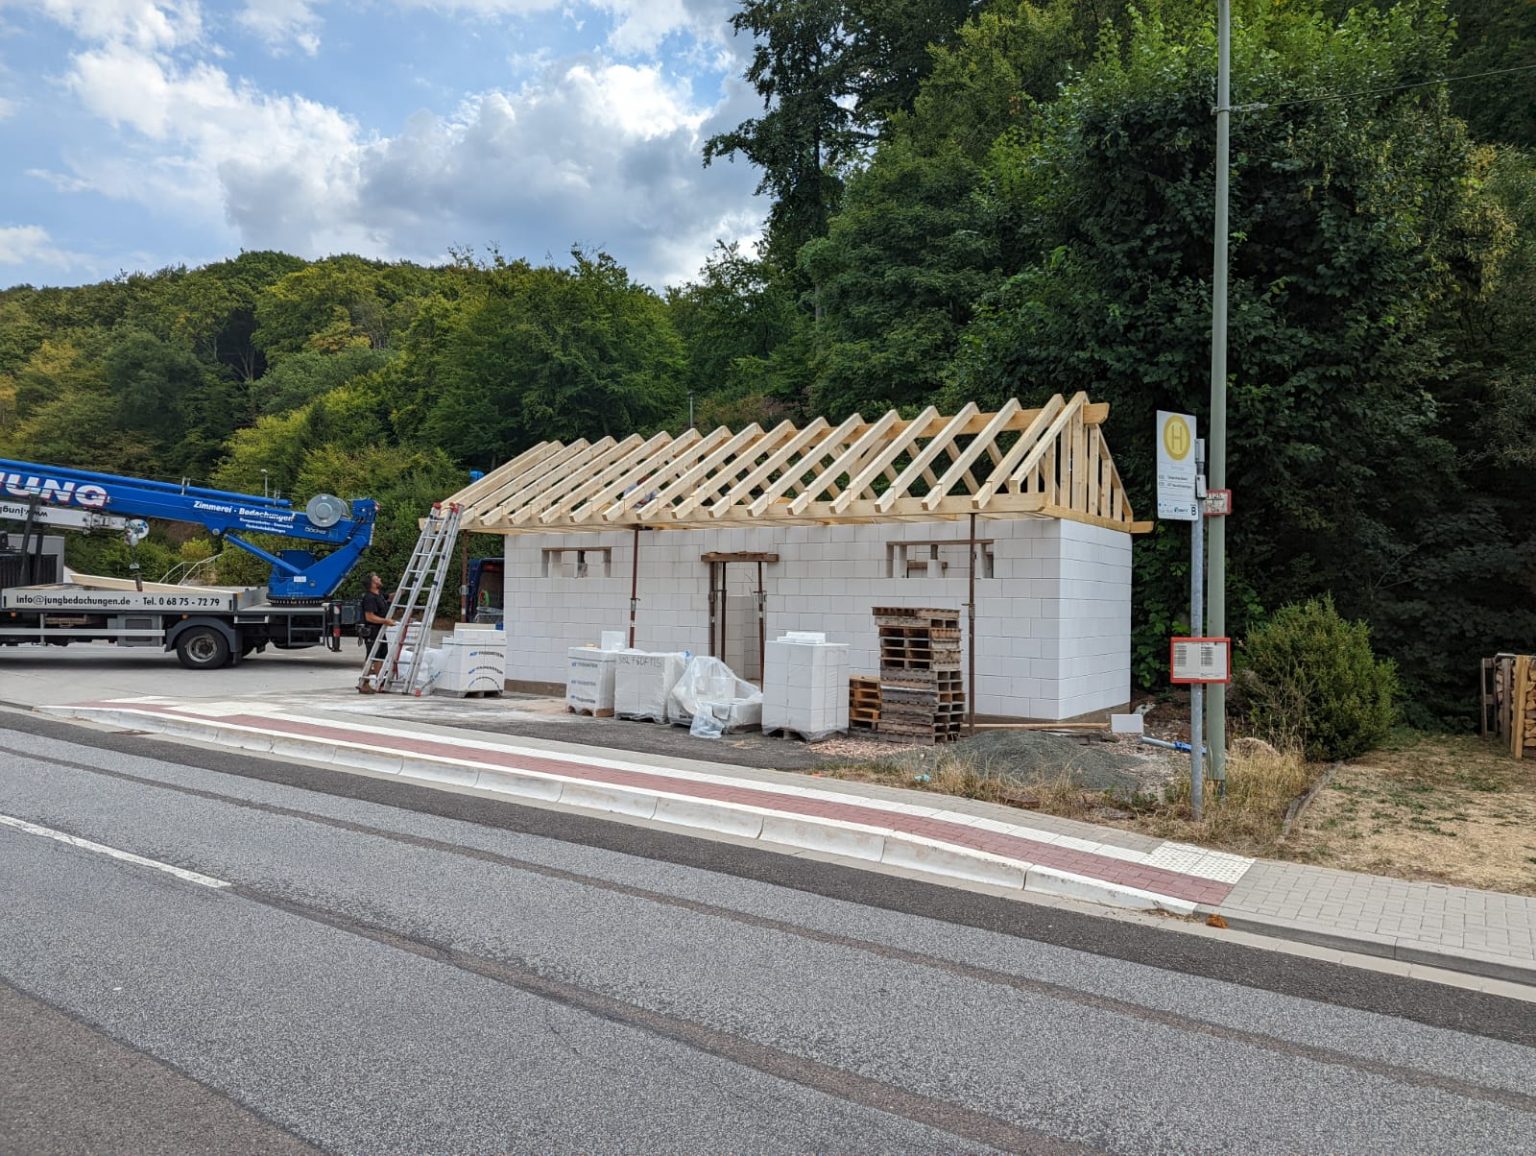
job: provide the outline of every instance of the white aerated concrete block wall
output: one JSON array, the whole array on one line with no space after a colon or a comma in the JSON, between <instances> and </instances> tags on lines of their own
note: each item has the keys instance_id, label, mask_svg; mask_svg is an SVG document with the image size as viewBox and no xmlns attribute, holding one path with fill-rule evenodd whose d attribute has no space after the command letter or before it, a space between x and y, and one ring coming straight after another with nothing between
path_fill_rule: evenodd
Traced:
<instances>
[{"instance_id":1,"label":"white aerated concrete block wall","mask_svg":"<svg viewBox=\"0 0 1536 1156\"><path fill-rule=\"evenodd\" d=\"M1128 534L1068 521L1019 519L978 522L977 538L993 539L994 577L977 579L976 709L979 715L1054 720L1118 708L1129 701L1131 545ZM878 648L873 606L933 607L963 611L968 589L965 567L952 565L943 578L891 576L887 548L892 542L965 539L964 522L645 532L639 535L639 598L636 647L709 653L709 569L700 556L710 552L776 552L781 560L766 567L767 638L792 630L825 632L829 641L848 643L851 674L878 674ZM628 629L633 536L627 530L594 534L529 534L506 538L507 679L548 684L564 682L569 647L598 643L602 630ZM738 653L749 649L755 666L757 627L749 591L756 588L756 565L736 562L729 569L728 637L737 670L748 665ZM543 576L543 548L611 548L608 577Z\"/></svg>"}]
</instances>

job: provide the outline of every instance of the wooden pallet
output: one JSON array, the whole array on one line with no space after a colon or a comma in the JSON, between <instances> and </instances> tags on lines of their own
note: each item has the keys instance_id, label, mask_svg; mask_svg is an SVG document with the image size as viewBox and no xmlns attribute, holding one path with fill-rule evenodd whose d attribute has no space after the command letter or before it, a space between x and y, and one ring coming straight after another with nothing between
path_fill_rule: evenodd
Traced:
<instances>
[{"instance_id":1,"label":"wooden pallet","mask_svg":"<svg viewBox=\"0 0 1536 1156\"><path fill-rule=\"evenodd\" d=\"M875 731L880 719L882 700L879 678L863 676L851 676L850 681L849 724L850 730Z\"/></svg>"},{"instance_id":2,"label":"wooden pallet","mask_svg":"<svg viewBox=\"0 0 1536 1156\"><path fill-rule=\"evenodd\" d=\"M943 610L920 608L909 608L875 607L872 611L878 625L908 626L926 624L931 627L958 629L960 620L960 610Z\"/></svg>"},{"instance_id":3,"label":"wooden pallet","mask_svg":"<svg viewBox=\"0 0 1536 1156\"><path fill-rule=\"evenodd\" d=\"M613 717L615 711L611 708L604 709L582 708L568 705L567 709L569 713L582 715L587 717L604 718Z\"/></svg>"}]
</instances>

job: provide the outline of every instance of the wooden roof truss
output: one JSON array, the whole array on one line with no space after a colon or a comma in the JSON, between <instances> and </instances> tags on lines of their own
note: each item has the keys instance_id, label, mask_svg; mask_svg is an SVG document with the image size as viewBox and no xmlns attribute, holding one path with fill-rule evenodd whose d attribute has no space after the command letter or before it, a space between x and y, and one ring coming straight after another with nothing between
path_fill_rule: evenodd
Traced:
<instances>
[{"instance_id":1,"label":"wooden roof truss","mask_svg":"<svg viewBox=\"0 0 1536 1156\"><path fill-rule=\"evenodd\" d=\"M893 411L869 422L857 414L835 426L821 417L799 429L786 421L767 431L755 424L735 433L723 427L705 435L698 432L539 444L450 498L464 508L463 529L484 533L598 531L633 527L692 529L715 527L942 520L966 517L1056 517L1137 533L1150 527L1136 521L1101 431L1109 409L1079 393L1068 399L1058 394L1036 410L1011 400L995 413L982 413L972 403L950 417L929 408L910 420Z\"/></svg>"}]
</instances>

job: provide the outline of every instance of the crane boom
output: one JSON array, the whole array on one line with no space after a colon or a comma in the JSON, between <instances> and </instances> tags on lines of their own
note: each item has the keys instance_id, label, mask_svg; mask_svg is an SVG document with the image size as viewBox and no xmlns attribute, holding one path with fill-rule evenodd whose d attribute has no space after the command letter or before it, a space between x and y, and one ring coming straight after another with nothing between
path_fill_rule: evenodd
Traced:
<instances>
[{"instance_id":1,"label":"crane boom","mask_svg":"<svg viewBox=\"0 0 1536 1156\"><path fill-rule=\"evenodd\" d=\"M120 519L155 519L203 526L216 536L268 562L273 568L268 584L269 597L278 601L324 600L334 592L371 542L378 507L372 499L343 500L319 494L301 511L288 500L147 479L0 459L0 516L42 524L87 529L114 525ZM336 546L327 556L317 556L306 550L283 550L274 554L238 536L245 532ZM25 507L20 516L9 508L14 506Z\"/></svg>"}]
</instances>

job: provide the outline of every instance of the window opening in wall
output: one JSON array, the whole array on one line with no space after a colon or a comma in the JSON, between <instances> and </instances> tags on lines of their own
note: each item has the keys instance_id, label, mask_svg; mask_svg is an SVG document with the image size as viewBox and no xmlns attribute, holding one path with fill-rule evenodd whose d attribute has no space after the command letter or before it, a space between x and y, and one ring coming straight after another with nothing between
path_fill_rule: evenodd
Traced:
<instances>
[{"instance_id":1,"label":"window opening in wall","mask_svg":"<svg viewBox=\"0 0 1536 1156\"><path fill-rule=\"evenodd\" d=\"M542 577L547 578L565 578L610 577L612 547L547 547L542 550Z\"/></svg>"},{"instance_id":2,"label":"window opening in wall","mask_svg":"<svg viewBox=\"0 0 1536 1156\"><path fill-rule=\"evenodd\" d=\"M899 541L887 543L887 578L967 578L969 561L967 539L945 540ZM991 579L994 575L993 539L976 539L976 579Z\"/></svg>"}]
</instances>

